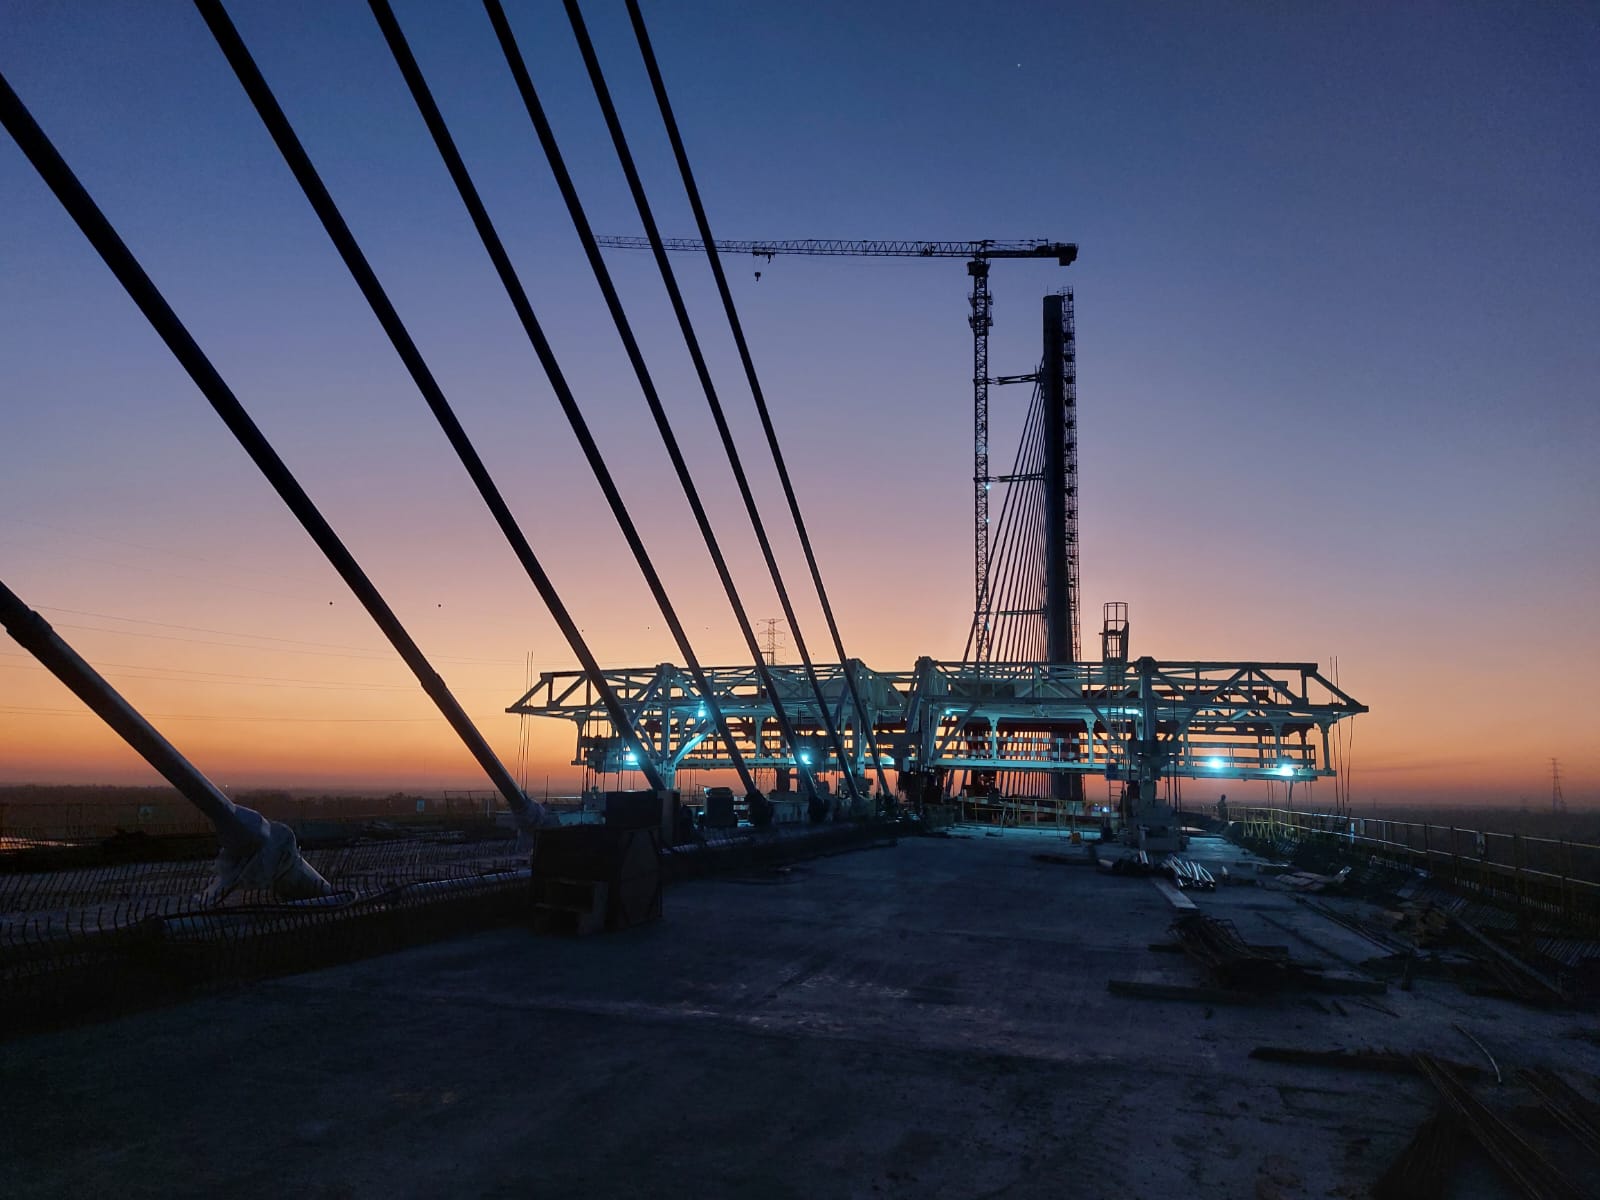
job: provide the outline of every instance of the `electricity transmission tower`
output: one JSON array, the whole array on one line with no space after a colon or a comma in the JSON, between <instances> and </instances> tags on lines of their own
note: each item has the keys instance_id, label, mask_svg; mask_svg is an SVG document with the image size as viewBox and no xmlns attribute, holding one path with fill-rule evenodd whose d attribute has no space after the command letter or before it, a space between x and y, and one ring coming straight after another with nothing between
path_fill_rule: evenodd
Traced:
<instances>
[{"instance_id":1,"label":"electricity transmission tower","mask_svg":"<svg viewBox=\"0 0 1600 1200\"><path fill-rule=\"evenodd\" d=\"M782 623L782 618L767 618L762 621L762 650L764 658L769 666L776 665L778 651L783 641L784 636L780 627Z\"/></svg>"}]
</instances>

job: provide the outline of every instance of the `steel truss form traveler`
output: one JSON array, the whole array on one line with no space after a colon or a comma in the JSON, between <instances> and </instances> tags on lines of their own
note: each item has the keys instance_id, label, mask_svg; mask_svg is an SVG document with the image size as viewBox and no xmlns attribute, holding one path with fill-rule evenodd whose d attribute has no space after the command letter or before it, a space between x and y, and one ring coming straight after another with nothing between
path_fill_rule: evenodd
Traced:
<instances>
[{"instance_id":1,"label":"steel truss form traveler","mask_svg":"<svg viewBox=\"0 0 1600 1200\"><path fill-rule=\"evenodd\" d=\"M871 762L870 743L858 719L843 665L815 663L816 688L803 665L763 665L777 693L776 705L756 666L706 668L706 676L742 759L751 767L816 774L841 770L827 727L831 719L858 778L877 767L893 767L892 757ZM649 765L671 784L678 770L729 769L734 759L719 736L692 675L672 663L602 672L650 756ZM574 763L602 775L644 769L637 754L620 735L584 671L546 673L507 711L514 714L571 719L579 726ZM853 659L848 662L867 717L876 729L894 728L905 707L892 682ZM780 706L794 730L795 755L788 752L779 717ZM819 704L818 695L827 706L826 720Z\"/></svg>"},{"instance_id":2,"label":"steel truss form traveler","mask_svg":"<svg viewBox=\"0 0 1600 1200\"><path fill-rule=\"evenodd\" d=\"M901 772L1038 771L1156 782L1169 777L1303 781L1334 775L1328 733L1337 722L1368 710L1322 675L1314 663L1159 661L1147 657L1130 662L1064 664L940 662L924 657L911 672L879 674L851 661L885 764ZM685 672L670 664L605 673L661 772L728 769L734 761L706 719L703 701ZM575 764L606 772L638 768L583 672L546 673L507 712L573 720L579 729ZM705 668L743 757L753 766L782 768L796 765L783 756L771 700L752 668ZM838 771L801 667L772 667L784 708L790 711L814 772ZM841 668L824 675L823 692L858 767L865 762L867 740L856 730Z\"/></svg>"}]
</instances>

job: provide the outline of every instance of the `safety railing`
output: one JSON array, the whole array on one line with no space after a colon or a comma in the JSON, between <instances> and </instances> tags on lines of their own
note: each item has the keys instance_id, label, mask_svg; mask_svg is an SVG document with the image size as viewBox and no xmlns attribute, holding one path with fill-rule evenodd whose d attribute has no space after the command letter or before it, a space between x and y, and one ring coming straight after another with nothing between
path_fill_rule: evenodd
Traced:
<instances>
[{"instance_id":1,"label":"safety railing","mask_svg":"<svg viewBox=\"0 0 1600 1200\"><path fill-rule=\"evenodd\" d=\"M186 983L248 978L307 968L411 944L446 929L510 919L522 909L529 884L528 858L510 834L478 837L456 830L363 840L305 851L306 860L334 887L330 896L284 903L265 892L236 892L219 904L207 899L215 842L199 838L151 839L136 846L41 846L0 854L0 1036L20 1028L123 1003L164 994Z\"/></svg>"},{"instance_id":2,"label":"safety railing","mask_svg":"<svg viewBox=\"0 0 1600 1200\"><path fill-rule=\"evenodd\" d=\"M1229 804L1223 812L1213 805L1212 814L1238 824L1244 839L1280 846L1314 843L1364 861L1375 861L1402 869L1418 871L1461 892L1524 915L1542 915L1574 930L1600 937L1600 845L1565 839L1418 822Z\"/></svg>"}]
</instances>

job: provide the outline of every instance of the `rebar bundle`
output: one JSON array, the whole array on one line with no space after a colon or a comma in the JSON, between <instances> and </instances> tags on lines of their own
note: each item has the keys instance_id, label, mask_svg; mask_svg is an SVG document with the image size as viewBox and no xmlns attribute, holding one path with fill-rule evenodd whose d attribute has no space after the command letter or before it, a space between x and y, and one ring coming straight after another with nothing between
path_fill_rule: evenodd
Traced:
<instances>
[{"instance_id":1,"label":"rebar bundle","mask_svg":"<svg viewBox=\"0 0 1600 1200\"><path fill-rule=\"evenodd\" d=\"M1205 968L1224 986L1241 990L1262 991L1278 987L1287 981L1294 970L1287 951L1280 947L1258 946L1245 942L1233 922L1196 912L1181 915L1169 929L1190 958Z\"/></svg>"}]
</instances>

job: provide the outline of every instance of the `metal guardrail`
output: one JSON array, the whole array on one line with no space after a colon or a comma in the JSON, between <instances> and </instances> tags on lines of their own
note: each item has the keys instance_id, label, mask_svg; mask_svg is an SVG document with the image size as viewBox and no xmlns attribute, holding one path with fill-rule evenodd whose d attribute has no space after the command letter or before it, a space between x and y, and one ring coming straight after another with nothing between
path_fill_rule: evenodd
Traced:
<instances>
[{"instance_id":1,"label":"metal guardrail","mask_svg":"<svg viewBox=\"0 0 1600 1200\"><path fill-rule=\"evenodd\" d=\"M991 797L980 795L964 795L947 800L960 822L1003 826L1012 825L1050 832L1100 831L1103 818L1101 814L1091 811L1073 811L1066 802L1046 797ZM1081 802L1086 810L1093 807L1092 802Z\"/></svg>"},{"instance_id":2,"label":"metal guardrail","mask_svg":"<svg viewBox=\"0 0 1600 1200\"><path fill-rule=\"evenodd\" d=\"M441 831L306 850L306 859L335 887L332 896L284 904L265 891L231 894L223 904L206 903L215 838L146 839L129 847L44 847L0 854L0 1033L160 997L193 983L251 978L322 965L415 943L448 928L512 919L525 905L530 869L514 838Z\"/></svg>"},{"instance_id":3,"label":"metal guardrail","mask_svg":"<svg viewBox=\"0 0 1600 1200\"><path fill-rule=\"evenodd\" d=\"M335 889L328 897L283 903L264 891L230 893L221 903L208 902L204 894L212 880L216 835L120 838L28 847L0 853L0 1036L166 1000L191 988L309 969L527 916L531 905L532 866L509 829L497 832L478 817L449 828L403 827L394 821L338 844L305 848L305 858ZM685 879L715 871L758 870L803 857L893 840L897 826L891 821L711 830L661 856L665 879Z\"/></svg>"},{"instance_id":4,"label":"metal guardrail","mask_svg":"<svg viewBox=\"0 0 1600 1200\"><path fill-rule=\"evenodd\" d=\"M1338 814L1228 804L1225 819L1238 824L1245 839L1276 845L1323 844L1352 856L1421 872L1466 894L1525 915L1543 914L1573 929L1600 937L1600 845L1558 838ZM1214 805L1210 811L1222 820Z\"/></svg>"}]
</instances>

